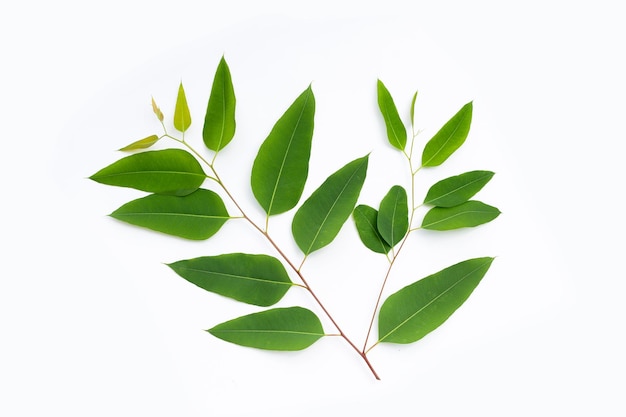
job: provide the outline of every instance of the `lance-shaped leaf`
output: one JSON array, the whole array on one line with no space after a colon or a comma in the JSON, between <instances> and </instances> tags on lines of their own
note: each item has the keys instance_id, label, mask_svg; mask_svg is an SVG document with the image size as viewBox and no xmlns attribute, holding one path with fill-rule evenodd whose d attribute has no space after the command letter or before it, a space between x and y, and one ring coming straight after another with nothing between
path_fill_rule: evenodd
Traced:
<instances>
[{"instance_id":1,"label":"lance-shaped leaf","mask_svg":"<svg viewBox=\"0 0 626 417\"><path fill-rule=\"evenodd\" d=\"M418 94L417 90L414 94L414 95L411 102L410 112L411 124L414 128L415 126L415 107L416 101Z\"/></svg>"},{"instance_id":2,"label":"lance-shaped leaf","mask_svg":"<svg viewBox=\"0 0 626 417\"><path fill-rule=\"evenodd\" d=\"M427 167L437 166L441 164L459 148L467 138L470 128L472 116L473 103L469 102L460 109L427 143L423 151L422 158L422 166Z\"/></svg>"},{"instance_id":3,"label":"lance-shaped leaf","mask_svg":"<svg viewBox=\"0 0 626 417\"><path fill-rule=\"evenodd\" d=\"M254 196L269 216L285 212L293 208L298 202L302 194L308 174L311 145L314 123L315 101L310 85L293 103L276 123L268 136L261 146L253 164L251 176L251 185Z\"/></svg>"},{"instance_id":4,"label":"lance-shaped leaf","mask_svg":"<svg viewBox=\"0 0 626 417\"><path fill-rule=\"evenodd\" d=\"M352 214L359 236L364 245L371 250L377 253L387 253L390 251L391 247L380 234L377 227L377 223L378 211L372 207L365 205L359 205L354 210Z\"/></svg>"},{"instance_id":5,"label":"lance-shaped leaf","mask_svg":"<svg viewBox=\"0 0 626 417\"><path fill-rule=\"evenodd\" d=\"M89 178L95 181L104 184L132 188L152 193L183 196L189 194L198 189L205 179L206 175L198 162L189 152L178 149L165 149L167 150L149 151L139 153L125 157L102 169Z\"/></svg>"},{"instance_id":6,"label":"lance-shaped leaf","mask_svg":"<svg viewBox=\"0 0 626 417\"><path fill-rule=\"evenodd\" d=\"M393 186L382 200L379 209L377 219L377 227L380 234L389 245L394 246L402 240L406 234L409 226L408 217L407 195L405 189L400 186Z\"/></svg>"},{"instance_id":7,"label":"lance-shaped leaf","mask_svg":"<svg viewBox=\"0 0 626 417\"><path fill-rule=\"evenodd\" d=\"M156 135L152 135L142 139L138 140L118 150L123 151L130 151L144 149L148 148L155 144L160 138Z\"/></svg>"},{"instance_id":8,"label":"lance-shaped leaf","mask_svg":"<svg viewBox=\"0 0 626 417\"><path fill-rule=\"evenodd\" d=\"M491 221L497 217L501 213L498 209L478 201L469 201L453 207L434 207L427 212L423 220L421 227L424 229L443 231L457 229L467 227L474 227Z\"/></svg>"},{"instance_id":9,"label":"lance-shaped leaf","mask_svg":"<svg viewBox=\"0 0 626 417\"><path fill-rule=\"evenodd\" d=\"M400 117L396 106L390 93L381 80L377 80L377 86L378 104L385 123L389 143L397 149L402 150L406 147L407 137L406 129Z\"/></svg>"},{"instance_id":10,"label":"lance-shaped leaf","mask_svg":"<svg viewBox=\"0 0 626 417\"><path fill-rule=\"evenodd\" d=\"M185 92L181 81L179 87L178 94L175 108L173 124L176 129L184 133L189 127L191 123L191 117L186 98Z\"/></svg>"},{"instance_id":11,"label":"lance-shaped leaf","mask_svg":"<svg viewBox=\"0 0 626 417\"><path fill-rule=\"evenodd\" d=\"M467 260L442 270L405 287L387 298L380 309L379 318L379 342L398 343L403 344L415 342L441 325L465 302L487 272L494 258L485 257Z\"/></svg>"},{"instance_id":12,"label":"lance-shaped leaf","mask_svg":"<svg viewBox=\"0 0 626 417\"><path fill-rule=\"evenodd\" d=\"M295 351L307 348L325 335L319 318L310 310L300 307L290 307L273 309L240 317L220 324L208 330L212 335L221 339L238 345L262 349L284 351Z\"/></svg>"},{"instance_id":13,"label":"lance-shaped leaf","mask_svg":"<svg viewBox=\"0 0 626 417\"><path fill-rule=\"evenodd\" d=\"M292 222L292 232L295 240L302 252L306 255L327 245L335 238L355 207L358 198L366 176L369 154L347 164L327 178L321 186L313 192L297 211Z\"/></svg>"},{"instance_id":14,"label":"lance-shaped leaf","mask_svg":"<svg viewBox=\"0 0 626 417\"><path fill-rule=\"evenodd\" d=\"M260 306L270 306L279 301L291 287L292 283L282 263L272 256L237 253L214 256L208 256L174 262L168 265L179 275L188 281L206 290L247 303Z\"/></svg>"},{"instance_id":15,"label":"lance-shaped leaf","mask_svg":"<svg viewBox=\"0 0 626 417\"><path fill-rule=\"evenodd\" d=\"M203 139L206 146L213 151L219 151L231 142L236 129L235 114L236 100L230 72L229 68L223 56L216 70L205 116L203 131Z\"/></svg>"},{"instance_id":16,"label":"lance-shaped leaf","mask_svg":"<svg viewBox=\"0 0 626 417\"><path fill-rule=\"evenodd\" d=\"M199 189L193 193L183 197L153 194L127 203L112 213L111 216L119 220L135 225L172 235L188 239L199 240L207 239L216 233L230 217L220 196L211 190Z\"/></svg>"},{"instance_id":17,"label":"lance-shaped leaf","mask_svg":"<svg viewBox=\"0 0 626 417\"><path fill-rule=\"evenodd\" d=\"M430 188L424 200L424 204L432 205L440 207L452 207L468 201L472 197L486 185L495 174L490 171L471 171L439 181Z\"/></svg>"},{"instance_id":18,"label":"lance-shaped leaf","mask_svg":"<svg viewBox=\"0 0 626 417\"><path fill-rule=\"evenodd\" d=\"M152 98L151 101L152 108L154 113L161 122L164 120L164 116L162 112L155 102L154 98Z\"/></svg>"}]
</instances>

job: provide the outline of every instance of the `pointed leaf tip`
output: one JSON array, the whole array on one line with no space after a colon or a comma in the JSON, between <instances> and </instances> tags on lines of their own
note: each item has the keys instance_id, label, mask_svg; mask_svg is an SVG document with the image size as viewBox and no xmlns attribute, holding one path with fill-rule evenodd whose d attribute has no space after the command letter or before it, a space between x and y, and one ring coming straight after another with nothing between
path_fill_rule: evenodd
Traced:
<instances>
[{"instance_id":1,"label":"pointed leaf tip","mask_svg":"<svg viewBox=\"0 0 626 417\"><path fill-rule=\"evenodd\" d=\"M448 159L465 141L469 133L472 119L473 105L473 101L466 104L453 116L444 125L427 143L423 151L422 158L422 166L427 167L431 167L440 165Z\"/></svg>"},{"instance_id":2,"label":"pointed leaf tip","mask_svg":"<svg viewBox=\"0 0 626 417\"><path fill-rule=\"evenodd\" d=\"M382 81L378 78L377 85L377 92L379 108L384 120L386 128L388 141L394 147L400 150L404 150L407 142L407 136L406 129L399 115L397 108L391 95Z\"/></svg>"},{"instance_id":3,"label":"pointed leaf tip","mask_svg":"<svg viewBox=\"0 0 626 417\"><path fill-rule=\"evenodd\" d=\"M187 102L185 93L182 82L181 82L179 86L177 99L175 108L174 117L174 127L181 132L185 132L189 127L191 123L191 117Z\"/></svg>"},{"instance_id":4,"label":"pointed leaf tip","mask_svg":"<svg viewBox=\"0 0 626 417\"><path fill-rule=\"evenodd\" d=\"M235 114L236 104L236 99L230 70L224 56L222 56L215 73L209 99L207 105L203 129L203 140L207 148L217 152L222 149L230 143L234 136L236 128Z\"/></svg>"}]
</instances>

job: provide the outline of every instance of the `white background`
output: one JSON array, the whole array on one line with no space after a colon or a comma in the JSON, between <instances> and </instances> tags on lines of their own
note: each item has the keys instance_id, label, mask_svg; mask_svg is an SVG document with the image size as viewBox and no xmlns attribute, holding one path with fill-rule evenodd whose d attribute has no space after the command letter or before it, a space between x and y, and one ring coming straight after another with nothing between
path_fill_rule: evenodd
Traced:
<instances>
[{"instance_id":1,"label":"white background","mask_svg":"<svg viewBox=\"0 0 626 417\"><path fill-rule=\"evenodd\" d=\"M56 415L73 416L309 416L347 413L370 415L398 412L432 416L624 415L625 372L623 238L623 118L626 113L623 14L617 2L462 2L325 2L244 1L220 2L29 2L0 6L2 151L1 158L3 264L0 285L0 414L10 416ZM479 196L504 212L497 220L476 230L412 236L386 294L457 261L477 256L497 256L494 265L467 303L443 326L416 344L379 346L370 355L383 380L376 382L358 357L339 338L325 338L305 351L285 354L241 348L215 339L202 330L255 309L206 293L175 276L163 263L196 256L237 251L270 251L245 225L230 221L216 237L204 243L182 241L119 224L105 215L138 194L93 183L85 178L121 156L113 150L159 130L148 101L153 95L170 118L179 81L185 84L194 122L188 135L198 138L214 69L223 53L230 64L238 100L238 131L217 165L253 216L263 218L248 189L249 171L256 150L280 113L311 82L318 103L310 179L305 194L346 161L373 152L361 202L375 206L391 185L408 181L401 159L387 144L375 101L375 79L384 80L406 118L412 92L419 90L417 123L424 141L463 104L474 100L474 120L469 140L443 167L419 173L418 194L438 179L472 169L492 169L497 175ZM351 337L361 345L385 261L361 247L353 227L348 223L335 243L308 259L304 271ZM280 216L270 225L291 256L299 257L288 233L290 215ZM306 295L293 289L280 305L300 304L315 309Z\"/></svg>"}]
</instances>

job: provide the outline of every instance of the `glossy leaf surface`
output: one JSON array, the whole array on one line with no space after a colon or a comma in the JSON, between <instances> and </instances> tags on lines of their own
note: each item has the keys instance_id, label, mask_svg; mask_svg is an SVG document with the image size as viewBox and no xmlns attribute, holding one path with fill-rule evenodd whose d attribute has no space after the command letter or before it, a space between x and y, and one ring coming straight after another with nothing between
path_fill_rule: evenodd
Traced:
<instances>
[{"instance_id":1,"label":"glossy leaf surface","mask_svg":"<svg viewBox=\"0 0 626 417\"><path fill-rule=\"evenodd\" d=\"M174 117L174 127L178 130L182 132L186 131L189 127L191 123L191 117L187 102L186 95L182 83L179 86L178 94L175 108Z\"/></svg>"},{"instance_id":2,"label":"glossy leaf surface","mask_svg":"<svg viewBox=\"0 0 626 417\"><path fill-rule=\"evenodd\" d=\"M390 251L391 247L380 234L377 227L377 223L378 211L372 207L365 205L359 205L354 210L352 215L360 238L364 245L369 249L377 253L387 253Z\"/></svg>"},{"instance_id":3,"label":"glossy leaf surface","mask_svg":"<svg viewBox=\"0 0 626 417\"><path fill-rule=\"evenodd\" d=\"M494 258L485 257L467 260L442 270L405 287L387 298L380 309L379 320L379 341L383 342L404 344L415 342L441 325L465 302L487 272Z\"/></svg>"},{"instance_id":4,"label":"glossy leaf surface","mask_svg":"<svg viewBox=\"0 0 626 417\"><path fill-rule=\"evenodd\" d=\"M424 204L432 205L442 207L452 207L468 201L472 197L486 185L495 173L488 171L471 171L439 181L430 188L424 200Z\"/></svg>"},{"instance_id":5,"label":"glossy leaf surface","mask_svg":"<svg viewBox=\"0 0 626 417\"><path fill-rule=\"evenodd\" d=\"M268 215L280 214L293 208L298 202L302 194L308 174L311 145L314 123L315 101L310 85L293 103L275 124L269 135L261 146L254 161L251 177L252 190L256 199Z\"/></svg>"},{"instance_id":6,"label":"glossy leaf surface","mask_svg":"<svg viewBox=\"0 0 626 417\"><path fill-rule=\"evenodd\" d=\"M207 177L197 160L188 152L178 149L167 149L163 150L142 152L122 158L92 175L90 179L103 184L132 188L152 193L172 195L186 195L198 189Z\"/></svg>"},{"instance_id":7,"label":"glossy leaf surface","mask_svg":"<svg viewBox=\"0 0 626 417\"><path fill-rule=\"evenodd\" d=\"M313 192L297 211L292 222L292 233L299 248L306 255L327 245L335 238L355 207L358 198L366 176L368 161L368 155L350 162L327 178L321 186Z\"/></svg>"},{"instance_id":8,"label":"glossy leaf surface","mask_svg":"<svg viewBox=\"0 0 626 417\"><path fill-rule=\"evenodd\" d=\"M396 106L391 95L386 87L381 80L377 80L377 86L378 104L385 123L389 143L397 149L402 150L406 147L407 135L405 127L400 117Z\"/></svg>"},{"instance_id":9,"label":"glossy leaf surface","mask_svg":"<svg viewBox=\"0 0 626 417\"><path fill-rule=\"evenodd\" d=\"M474 227L491 221L497 217L501 213L498 209L478 201L469 201L450 208L438 207L434 207L426 213L421 226L424 229L443 231L457 229L467 227Z\"/></svg>"},{"instance_id":10,"label":"glossy leaf surface","mask_svg":"<svg viewBox=\"0 0 626 417\"><path fill-rule=\"evenodd\" d=\"M203 131L203 139L206 146L213 151L218 151L228 145L234 136L236 127L235 116L236 99L230 71L225 59L222 57L216 71L213 82L205 116Z\"/></svg>"},{"instance_id":11,"label":"glossy leaf surface","mask_svg":"<svg viewBox=\"0 0 626 417\"><path fill-rule=\"evenodd\" d=\"M377 227L380 234L389 245L394 246L402 240L406 234L409 226L408 215L407 194L404 188L400 186L393 186L382 200L379 209L377 219Z\"/></svg>"},{"instance_id":12,"label":"glossy leaf surface","mask_svg":"<svg viewBox=\"0 0 626 417\"><path fill-rule=\"evenodd\" d=\"M207 239L216 233L230 217L220 196L212 191L200 189L184 197L153 194L127 203L112 213L111 216L119 220L135 225L172 235L188 239L199 240Z\"/></svg>"},{"instance_id":13,"label":"glossy leaf surface","mask_svg":"<svg viewBox=\"0 0 626 417\"><path fill-rule=\"evenodd\" d=\"M279 301L291 287L292 283L284 267L280 261L270 256L239 253L234 253L215 256L208 256L179 261L168 265L181 277L203 289L250 304L261 306L270 306Z\"/></svg>"},{"instance_id":14,"label":"glossy leaf surface","mask_svg":"<svg viewBox=\"0 0 626 417\"><path fill-rule=\"evenodd\" d=\"M207 331L213 335L221 339L238 345L262 349L284 351L295 351L307 348L325 335L320 320L314 313L307 309L299 307L273 309L240 317L220 324Z\"/></svg>"},{"instance_id":15,"label":"glossy leaf surface","mask_svg":"<svg viewBox=\"0 0 626 417\"><path fill-rule=\"evenodd\" d=\"M470 102L463 106L427 143L423 151L422 158L422 166L427 167L437 166L441 164L459 148L465 141L469 133L472 118L473 104Z\"/></svg>"},{"instance_id":16,"label":"glossy leaf surface","mask_svg":"<svg viewBox=\"0 0 626 417\"><path fill-rule=\"evenodd\" d=\"M160 138L156 135L152 135L142 139L138 140L118 150L123 151L130 151L144 149L148 148L155 144Z\"/></svg>"}]
</instances>

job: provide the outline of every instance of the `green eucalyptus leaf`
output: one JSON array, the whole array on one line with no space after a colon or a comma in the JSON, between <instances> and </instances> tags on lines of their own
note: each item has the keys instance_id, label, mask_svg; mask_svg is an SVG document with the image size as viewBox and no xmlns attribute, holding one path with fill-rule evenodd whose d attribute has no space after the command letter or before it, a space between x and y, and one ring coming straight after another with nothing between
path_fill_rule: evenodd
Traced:
<instances>
[{"instance_id":1,"label":"green eucalyptus leaf","mask_svg":"<svg viewBox=\"0 0 626 417\"><path fill-rule=\"evenodd\" d=\"M415 126L415 107L416 101L418 94L417 90L414 94L413 98L412 98L410 110L411 124L414 128Z\"/></svg>"},{"instance_id":2,"label":"green eucalyptus leaf","mask_svg":"<svg viewBox=\"0 0 626 417\"><path fill-rule=\"evenodd\" d=\"M131 151L149 148L157 142L160 138L156 135L152 135L142 139L138 140L124 147L119 149L119 151Z\"/></svg>"},{"instance_id":3,"label":"green eucalyptus leaf","mask_svg":"<svg viewBox=\"0 0 626 417\"><path fill-rule=\"evenodd\" d=\"M424 204L432 205L440 207L452 207L465 202L475 195L479 191L490 181L494 174L492 171L471 171L459 175L447 178L436 183L429 190L424 200Z\"/></svg>"},{"instance_id":4,"label":"green eucalyptus leaf","mask_svg":"<svg viewBox=\"0 0 626 417\"><path fill-rule=\"evenodd\" d=\"M465 141L469 133L472 117L473 103L469 102L460 109L427 143L423 151L422 158L422 166L427 167L437 166L441 164L459 148Z\"/></svg>"},{"instance_id":5,"label":"green eucalyptus leaf","mask_svg":"<svg viewBox=\"0 0 626 417\"><path fill-rule=\"evenodd\" d=\"M181 132L185 132L189 127L191 123L191 117L187 102L185 93L182 82L181 82L179 86L178 94L175 108L174 117L174 127Z\"/></svg>"},{"instance_id":6,"label":"green eucalyptus leaf","mask_svg":"<svg viewBox=\"0 0 626 417\"><path fill-rule=\"evenodd\" d=\"M199 188L207 177L197 160L189 152L179 149L165 149L167 150L148 151L135 154L125 157L102 169L89 178L102 184L132 188L152 193L183 196L191 193Z\"/></svg>"},{"instance_id":7,"label":"green eucalyptus leaf","mask_svg":"<svg viewBox=\"0 0 626 417\"><path fill-rule=\"evenodd\" d=\"M206 146L213 151L218 151L228 145L234 136L236 127L235 116L236 99L229 68L223 56L216 70L205 116L203 131L203 139Z\"/></svg>"},{"instance_id":8,"label":"green eucalyptus leaf","mask_svg":"<svg viewBox=\"0 0 626 417\"><path fill-rule=\"evenodd\" d=\"M372 207L365 205L359 205L354 210L352 214L360 239L367 248L375 252L384 254L390 251L391 247L380 234L377 227L377 223L378 211Z\"/></svg>"},{"instance_id":9,"label":"green eucalyptus leaf","mask_svg":"<svg viewBox=\"0 0 626 417\"><path fill-rule=\"evenodd\" d=\"M300 307L290 307L273 309L240 317L220 324L208 330L212 335L226 341L243 346L269 350L286 351L295 351L307 348L324 335L322 325L318 317L310 310Z\"/></svg>"},{"instance_id":10,"label":"green eucalyptus leaf","mask_svg":"<svg viewBox=\"0 0 626 417\"><path fill-rule=\"evenodd\" d=\"M153 194L127 203L112 213L111 216L117 219L134 225L143 227L164 233L192 240L204 240L215 234L230 217L220 196L211 190L199 189L193 193L185 196L174 196Z\"/></svg>"},{"instance_id":11,"label":"green eucalyptus leaf","mask_svg":"<svg viewBox=\"0 0 626 417\"><path fill-rule=\"evenodd\" d=\"M468 201L459 205L452 207L434 207L427 212L423 220L421 227L424 229L442 231L457 229L467 227L473 227L487 223L499 216L500 212L497 208L490 206L479 201Z\"/></svg>"},{"instance_id":12,"label":"green eucalyptus leaf","mask_svg":"<svg viewBox=\"0 0 626 417\"><path fill-rule=\"evenodd\" d=\"M396 106L391 95L381 80L377 80L377 86L378 104L386 126L388 140L391 145L400 150L404 150L407 142L407 136L406 129L400 117Z\"/></svg>"},{"instance_id":13,"label":"green eucalyptus leaf","mask_svg":"<svg viewBox=\"0 0 626 417\"><path fill-rule=\"evenodd\" d=\"M208 256L178 261L168 265L181 277L203 289L250 304L261 306L270 306L278 302L293 285L282 263L276 258L266 255L258 255L239 253L233 253L214 256Z\"/></svg>"},{"instance_id":14,"label":"green eucalyptus leaf","mask_svg":"<svg viewBox=\"0 0 626 417\"><path fill-rule=\"evenodd\" d=\"M415 342L434 330L447 320L467 299L487 272L494 258L485 257L467 260L442 270L405 287L387 298L380 309L378 325L379 329L379 342L396 343L403 344Z\"/></svg>"},{"instance_id":15,"label":"green eucalyptus leaf","mask_svg":"<svg viewBox=\"0 0 626 417\"><path fill-rule=\"evenodd\" d=\"M315 101L310 85L292 104L276 123L268 136L261 146L253 164L251 176L251 186L255 197L268 216L283 213L295 207L301 197L308 174L310 154L314 123Z\"/></svg>"},{"instance_id":16,"label":"green eucalyptus leaf","mask_svg":"<svg viewBox=\"0 0 626 417\"><path fill-rule=\"evenodd\" d=\"M377 218L377 227L380 234L389 245L394 246L402 240L406 234L409 226L408 215L407 194L404 188L396 185L390 189L381 202Z\"/></svg>"},{"instance_id":17,"label":"green eucalyptus leaf","mask_svg":"<svg viewBox=\"0 0 626 417\"><path fill-rule=\"evenodd\" d=\"M303 203L294 216L292 224L292 233L299 248L306 255L327 245L336 237L343 225L350 216L355 206L366 176L369 154L349 163L328 177L320 187L314 191L310 197Z\"/></svg>"}]
</instances>

